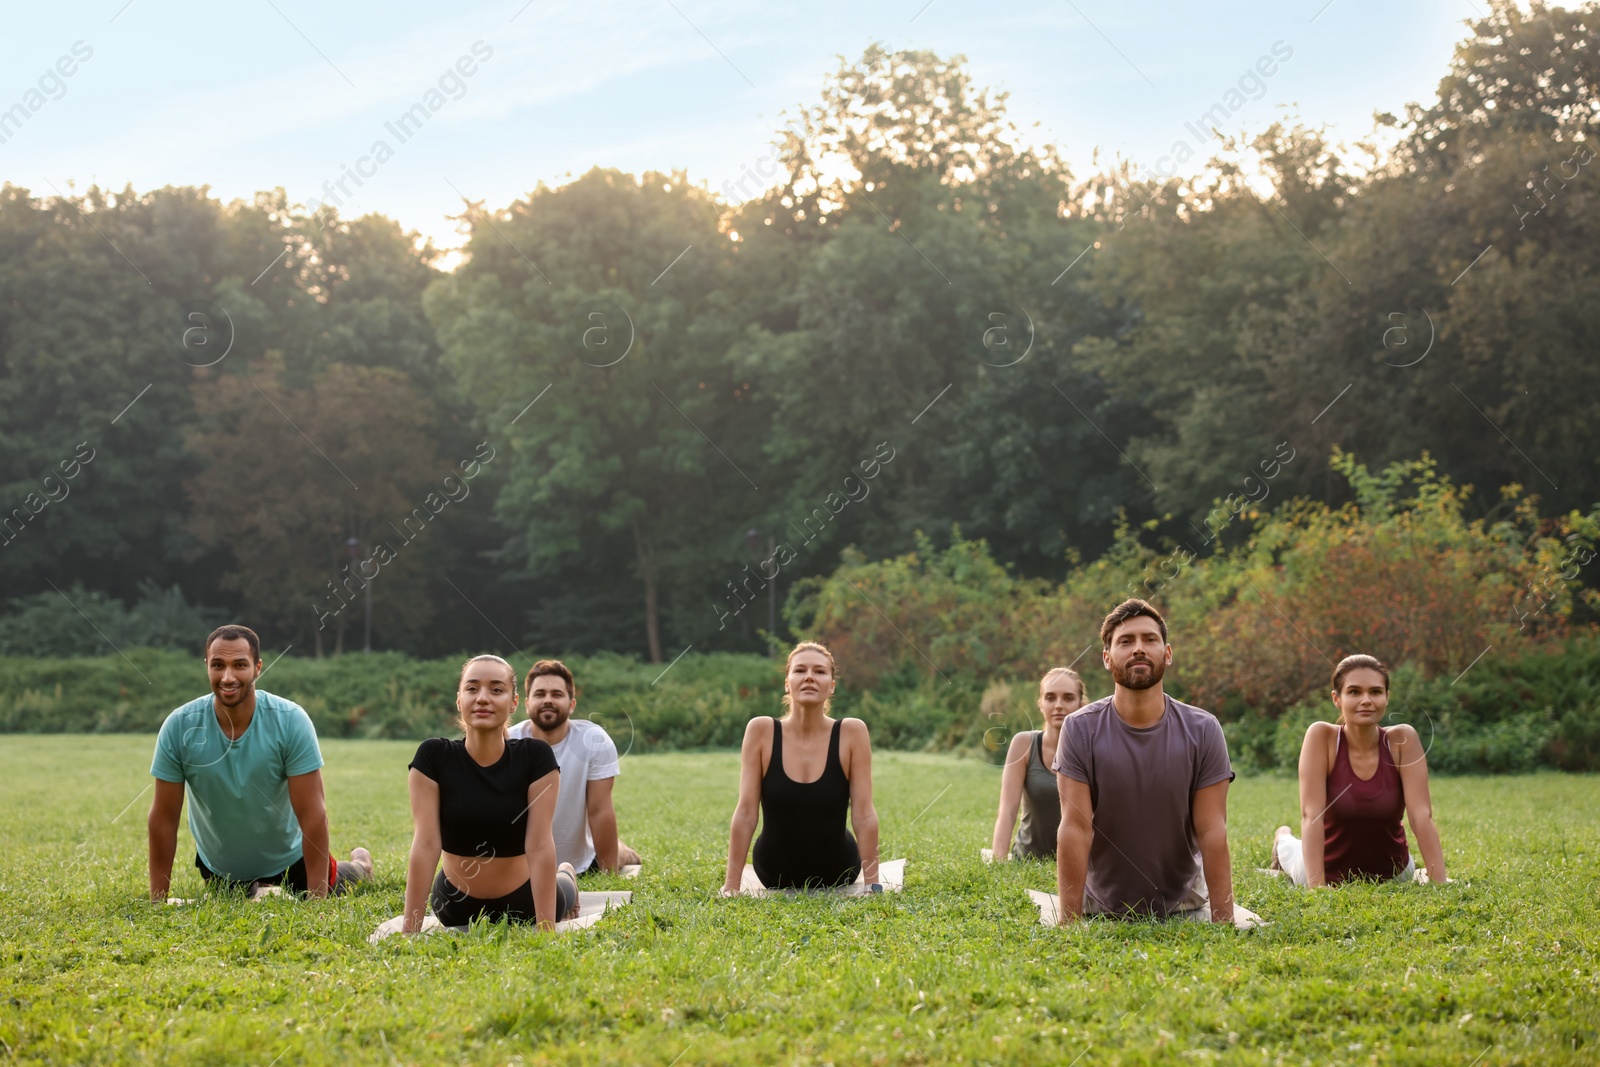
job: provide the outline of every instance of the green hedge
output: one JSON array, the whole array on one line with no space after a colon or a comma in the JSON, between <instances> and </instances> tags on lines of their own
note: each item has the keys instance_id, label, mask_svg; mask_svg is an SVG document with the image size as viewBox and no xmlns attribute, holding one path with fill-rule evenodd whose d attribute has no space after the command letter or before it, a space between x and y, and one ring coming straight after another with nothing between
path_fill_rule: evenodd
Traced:
<instances>
[{"instance_id":1,"label":"green hedge","mask_svg":"<svg viewBox=\"0 0 1600 1067\"><path fill-rule=\"evenodd\" d=\"M1562 643L1507 657L1485 656L1456 679L1444 677L1425 678L1408 665L1394 671L1388 722L1414 725L1427 748L1430 768L1441 773L1515 773L1544 767L1583 772L1600 770L1600 636L1588 632ZM1337 718L1330 700L1319 693L1288 709L1278 720L1244 716L1224 725L1236 755L1250 767L1295 769L1305 730L1312 720Z\"/></svg>"},{"instance_id":2,"label":"green hedge","mask_svg":"<svg viewBox=\"0 0 1600 1067\"><path fill-rule=\"evenodd\" d=\"M781 713L781 663L754 654L689 654L668 669L616 655L563 658L577 677L580 716L603 722L623 750L640 751L738 747L751 716ZM0 732L155 732L171 709L207 692L207 676L198 655L148 648L129 648L126 657L57 658L0 657ZM303 705L322 737L417 738L451 733L455 728L453 697L461 659L415 660L394 652L315 659L286 656L270 664L259 686ZM879 746L894 748L948 747L967 735L959 708L977 706L949 692L931 694L916 688L916 678L902 680L903 692L843 693L837 711L868 718Z\"/></svg>"},{"instance_id":3,"label":"green hedge","mask_svg":"<svg viewBox=\"0 0 1600 1067\"><path fill-rule=\"evenodd\" d=\"M1572 771L1600 771L1600 635L1590 633L1516 657L1485 656L1458 679L1424 678L1410 666L1395 670L1389 722L1413 723L1429 746L1430 767L1441 773L1508 773L1548 767ZM737 747L751 716L780 713L781 667L775 660L744 654L692 654L667 669L615 655L565 658L578 679L580 716L603 722L622 749L636 752ZM145 648L120 656L67 659L0 657L0 732L154 732L171 709L207 691L204 667L196 655ZM314 660L286 656L272 664L261 686L304 705L323 737L422 738L454 731L453 693L461 659L415 660L393 652ZM962 674L946 680L907 671L881 679L873 691L842 691L835 712L865 719L879 748L963 752L985 760L1001 760L1011 734L1031 727L1032 679L987 685ZM1232 704L1218 709L1239 770L1294 770L1306 725L1315 718L1334 718L1330 701L1316 692L1275 719ZM1089 672L1090 697L1104 693L1104 676Z\"/></svg>"},{"instance_id":4,"label":"green hedge","mask_svg":"<svg viewBox=\"0 0 1600 1067\"><path fill-rule=\"evenodd\" d=\"M578 681L580 714L605 721L623 745L632 736L636 747L684 748L738 744L746 718L778 704L782 669L767 658L749 655L688 656L667 671L620 656L567 657ZM198 655L147 648L130 648L125 656L60 659L0 657L0 732L154 732L172 709L207 692L207 675ZM461 659L417 660L393 652L315 659L286 656L270 664L259 686L303 705L323 737L422 738L454 729L453 697Z\"/></svg>"}]
</instances>

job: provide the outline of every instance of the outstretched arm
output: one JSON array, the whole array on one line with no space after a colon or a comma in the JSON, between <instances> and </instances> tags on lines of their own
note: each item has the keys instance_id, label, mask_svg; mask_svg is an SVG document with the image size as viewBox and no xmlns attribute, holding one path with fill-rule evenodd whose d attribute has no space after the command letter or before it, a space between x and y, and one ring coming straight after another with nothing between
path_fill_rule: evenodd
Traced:
<instances>
[{"instance_id":1,"label":"outstretched arm","mask_svg":"<svg viewBox=\"0 0 1600 1067\"><path fill-rule=\"evenodd\" d=\"M1200 848L1203 872L1209 893L1211 921L1231 923L1234 918L1233 886L1231 872L1231 858L1227 834L1226 807L1229 782L1225 780L1197 790L1192 796L1192 810L1197 842Z\"/></svg>"},{"instance_id":2,"label":"outstretched arm","mask_svg":"<svg viewBox=\"0 0 1600 1067\"><path fill-rule=\"evenodd\" d=\"M1324 722L1316 722L1309 727L1303 741L1298 770L1301 814L1302 855L1308 888L1318 888L1326 885L1324 857L1325 837L1325 816L1328 805L1327 790L1328 763L1326 731L1334 727Z\"/></svg>"},{"instance_id":3,"label":"outstretched arm","mask_svg":"<svg viewBox=\"0 0 1600 1067\"><path fill-rule=\"evenodd\" d=\"M1057 780L1061 809L1057 840L1057 881L1059 900L1057 922L1063 926L1078 921L1082 917L1088 860L1093 837L1092 808L1090 790L1088 784L1058 773Z\"/></svg>"},{"instance_id":4,"label":"outstretched arm","mask_svg":"<svg viewBox=\"0 0 1600 1067\"><path fill-rule=\"evenodd\" d=\"M761 758L764 738L771 736L772 720L768 718L755 718L748 722L742 745L739 791L735 810L731 821L729 853L722 892L726 895L736 894L739 890L747 857L758 820L762 771Z\"/></svg>"},{"instance_id":5,"label":"outstretched arm","mask_svg":"<svg viewBox=\"0 0 1600 1067\"><path fill-rule=\"evenodd\" d=\"M613 801L614 778L590 779L586 784L585 804L587 821L596 855L596 861L601 870L607 873L615 873L619 870L617 821Z\"/></svg>"},{"instance_id":6,"label":"outstretched arm","mask_svg":"<svg viewBox=\"0 0 1600 1067\"><path fill-rule=\"evenodd\" d=\"M180 818L184 801L185 787L182 782L170 782L157 778L154 784L154 796L147 823L149 849L148 866L151 901L164 901L168 894L176 849Z\"/></svg>"},{"instance_id":7,"label":"outstretched arm","mask_svg":"<svg viewBox=\"0 0 1600 1067\"><path fill-rule=\"evenodd\" d=\"M326 897L328 892L330 846L328 823L321 773L317 770L301 775L292 775L287 778L289 799L302 832L302 852L307 874L307 895L314 898Z\"/></svg>"},{"instance_id":8,"label":"outstretched arm","mask_svg":"<svg viewBox=\"0 0 1600 1067\"><path fill-rule=\"evenodd\" d=\"M528 790L528 812L525 835L525 852L539 931L554 931L555 923L566 917L556 914L557 902L556 876L558 864L552 828L559 787L560 772L554 769L530 784Z\"/></svg>"},{"instance_id":9,"label":"outstretched arm","mask_svg":"<svg viewBox=\"0 0 1600 1067\"><path fill-rule=\"evenodd\" d=\"M1028 751L1032 741L1030 732L1023 732L1014 736L1009 746L1002 775L998 813L992 834L991 847L994 862L1000 862L1007 858L1022 796L1027 769Z\"/></svg>"},{"instance_id":10,"label":"outstretched arm","mask_svg":"<svg viewBox=\"0 0 1600 1067\"><path fill-rule=\"evenodd\" d=\"M420 932L425 915L430 892L442 851L439 809L439 789L437 783L413 767L408 774L408 786L414 831L408 857L402 931L409 933Z\"/></svg>"},{"instance_id":11,"label":"outstretched arm","mask_svg":"<svg viewBox=\"0 0 1600 1067\"><path fill-rule=\"evenodd\" d=\"M846 754L841 761L845 765L850 786L851 820L861 858L863 882L869 885L879 882L879 826L872 796L870 735L866 724L858 719L844 719L841 725L841 742Z\"/></svg>"},{"instance_id":12,"label":"outstretched arm","mask_svg":"<svg viewBox=\"0 0 1600 1067\"><path fill-rule=\"evenodd\" d=\"M1415 728L1409 725L1399 725L1390 730L1394 758L1400 773L1408 822L1425 861L1429 882L1443 884L1448 878L1439 834L1433 818L1425 752Z\"/></svg>"}]
</instances>

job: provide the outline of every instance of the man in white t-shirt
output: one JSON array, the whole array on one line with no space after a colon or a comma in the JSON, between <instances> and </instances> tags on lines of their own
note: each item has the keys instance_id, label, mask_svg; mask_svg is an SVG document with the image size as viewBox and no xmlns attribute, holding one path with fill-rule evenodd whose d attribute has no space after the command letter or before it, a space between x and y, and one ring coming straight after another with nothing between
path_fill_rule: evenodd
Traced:
<instances>
[{"instance_id":1,"label":"man in white t-shirt","mask_svg":"<svg viewBox=\"0 0 1600 1067\"><path fill-rule=\"evenodd\" d=\"M603 727L591 721L571 718L576 706L573 674L558 660L542 660L534 664L526 676L526 706L530 717L509 728L509 737L544 739L553 749L562 773L552 829L559 863L570 863L579 874L595 871L617 873L622 866L640 864L638 853L619 841L612 792L620 764L616 746Z\"/></svg>"}]
</instances>

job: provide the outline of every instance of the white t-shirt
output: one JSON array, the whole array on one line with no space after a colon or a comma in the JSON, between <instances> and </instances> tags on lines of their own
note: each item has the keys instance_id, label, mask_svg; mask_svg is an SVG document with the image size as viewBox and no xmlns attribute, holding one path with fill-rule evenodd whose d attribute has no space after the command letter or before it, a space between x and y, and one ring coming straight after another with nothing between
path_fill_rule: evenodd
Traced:
<instances>
[{"instance_id":1,"label":"white t-shirt","mask_svg":"<svg viewBox=\"0 0 1600 1067\"><path fill-rule=\"evenodd\" d=\"M551 746L560 766L561 782L552 827L558 862L569 862L581 874L594 862L596 855L587 820L586 794L588 782L616 777L619 773L619 757L614 743L602 726L587 720L569 719L567 737ZM534 738L531 721L526 719L508 729L508 736L516 738Z\"/></svg>"}]
</instances>

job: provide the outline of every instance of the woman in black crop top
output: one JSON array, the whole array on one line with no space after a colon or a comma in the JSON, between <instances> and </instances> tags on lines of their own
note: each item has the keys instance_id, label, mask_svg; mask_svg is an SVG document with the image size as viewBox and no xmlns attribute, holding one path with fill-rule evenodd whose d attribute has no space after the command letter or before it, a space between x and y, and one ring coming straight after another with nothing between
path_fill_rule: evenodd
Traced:
<instances>
[{"instance_id":1,"label":"woman in black crop top","mask_svg":"<svg viewBox=\"0 0 1600 1067\"><path fill-rule=\"evenodd\" d=\"M403 930L419 932L430 897L435 916L446 926L464 926L479 917L533 923L546 930L575 907L578 890L569 864L558 867L551 826L559 787L559 767L550 745L538 739L507 739L504 731L517 703L515 671L497 656L476 656L464 665L458 685L457 704L465 739L430 738L420 745L410 766L409 788L414 830L407 871Z\"/></svg>"},{"instance_id":2,"label":"woman in black crop top","mask_svg":"<svg viewBox=\"0 0 1600 1067\"><path fill-rule=\"evenodd\" d=\"M743 740L739 798L732 822L724 895L737 894L759 809L763 829L755 842L753 862L757 876L766 888L820 888L849 884L863 873L866 884L878 883L878 824L871 793L871 749L867 726L858 719L833 720L828 714L835 685L834 659L825 647L814 642L802 642L788 655L784 702L789 710L782 720L764 717L750 720ZM853 838L846 826L847 812L857 836Z\"/></svg>"}]
</instances>

